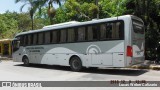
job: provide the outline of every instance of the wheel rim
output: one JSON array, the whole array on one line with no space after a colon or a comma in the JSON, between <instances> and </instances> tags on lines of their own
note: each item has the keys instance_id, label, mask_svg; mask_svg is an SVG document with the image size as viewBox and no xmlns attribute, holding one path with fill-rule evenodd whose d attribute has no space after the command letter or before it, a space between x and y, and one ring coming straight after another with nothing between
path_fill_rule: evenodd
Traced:
<instances>
[{"instance_id":1,"label":"wheel rim","mask_svg":"<svg viewBox=\"0 0 160 90\"><path fill-rule=\"evenodd\" d=\"M77 60L73 60L72 65L74 69L79 69L81 65L80 64Z\"/></svg>"},{"instance_id":2,"label":"wheel rim","mask_svg":"<svg viewBox=\"0 0 160 90\"><path fill-rule=\"evenodd\" d=\"M24 59L24 64L27 65L28 63L28 59Z\"/></svg>"}]
</instances>

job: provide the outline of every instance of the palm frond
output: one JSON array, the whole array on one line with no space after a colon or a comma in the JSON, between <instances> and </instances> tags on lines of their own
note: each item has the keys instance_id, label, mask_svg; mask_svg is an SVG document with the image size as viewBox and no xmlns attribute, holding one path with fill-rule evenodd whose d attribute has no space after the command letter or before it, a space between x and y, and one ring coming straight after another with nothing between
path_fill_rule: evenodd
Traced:
<instances>
[{"instance_id":1,"label":"palm frond","mask_svg":"<svg viewBox=\"0 0 160 90\"><path fill-rule=\"evenodd\" d=\"M24 7L25 6L30 3L26 3L24 4L20 7L20 11L22 12L22 10Z\"/></svg>"},{"instance_id":2,"label":"palm frond","mask_svg":"<svg viewBox=\"0 0 160 90\"><path fill-rule=\"evenodd\" d=\"M15 0L15 3L22 2L27 2L29 0Z\"/></svg>"}]
</instances>

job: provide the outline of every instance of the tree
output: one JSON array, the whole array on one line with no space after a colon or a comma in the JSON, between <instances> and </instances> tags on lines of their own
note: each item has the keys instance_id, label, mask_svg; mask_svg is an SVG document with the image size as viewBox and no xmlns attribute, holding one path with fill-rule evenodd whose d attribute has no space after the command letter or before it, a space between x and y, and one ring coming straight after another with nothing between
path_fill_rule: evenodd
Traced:
<instances>
[{"instance_id":1,"label":"tree","mask_svg":"<svg viewBox=\"0 0 160 90\"><path fill-rule=\"evenodd\" d=\"M37 3L37 1L33 0L15 0L16 3L21 2L25 2L25 4L21 6L20 10L22 11L22 10L26 5L30 5L29 11L32 22L32 31L34 28L33 29L34 18L34 14L39 6Z\"/></svg>"},{"instance_id":2,"label":"tree","mask_svg":"<svg viewBox=\"0 0 160 90\"><path fill-rule=\"evenodd\" d=\"M35 8L39 10L39 14L41 14L41 11L44 6L45 8L46 3L48 3L48 8L47 13L50 18L50 23L53 24L53 19L56 13L56 11L54 7L53 8L53 3L55 3L59 4L60 7L61 5L61 1L64 1L62 0L35 0L37 6L38 4L38 6L39 7Z\"/></svg>"},{"instance_id":3,"label":"tree","mask_svg":"<svg viewBox=\"0 0 160 90\"><path fill-rule=\"evenodd\" d=\"M96 0L67 0L64 4L61 9L59 8L58 7L54 20L55 18L55 21L59 23L59 22L68 21L74 20L79 21L85 21L90 20L96 18L97 18L97 14L99 13L99 17L102 18L104 18L116 16L124 15L126 10L126 4L127 0L111 0L113 1L107 0L99 0L98 5L98 7L95 3Z\"/></svg>"},{"instance_id":4,"label":"tree","mask_svg":"<svg viewBox=\"0 0 160 90\"><path fill-rule=\"evenodd\" d=\"M146 41L145 39L146 44L146 55L149 55L145 57L151 56L149 57L152 58L156 56L157 55L153 52L155 52L155 48L157 47L159 43L158 43L160 40L159 38L160 34L160 18L159 14L160 10L160 1L158 0L140 0L142 1L138 0L128 0L126 8L127 8L127 11L125 11L129 14L132 14L137 16L143 19L146 29L145 28L146 34L145 33Z\"/></svg>"},{"instance_id":5,"label":"tree","mask_svg":"<svg viewBox=\"0 0 160 90\"><path fill-rule=\"evenodd\" d=\"M32 26L32 21L31 23L29 13L23 13L11 12L7 11L3 14L0 14L0 24L1 22L0 27L0 39L3 38L12 38L16 35L15 34L23 31L27 31L31 29L30 27ZM35 24L33 25L34 29L39 29L43 27L44 26L46 25L42 24L44 22L40 19L35 18L34 20Z\"/></svg>"},{"instance_id":6,"label":"tree","mask_svg":"<svg viewBox=\"0 0 160 90\"><path fill-rule=\"evenodd\" d=\"M0 14L0 24L1 22L0 27L0 39L3 38L9 38L13 37L13 36L18 30L18 26L17 28L18 22L14 19L9 17L11 16L9 12L8 12L4 14Z\"/></svg>"},{"instance_id":7,"label":"tree","mask_svg":"<svg viewBox=\"0 0 160 90\"><path fill-rule=\"evenodd\" d=\"M47 7L43 7L42 9L41 7L41 14L38 13L40 12L36 12L34 18L42 21L41 25L42 23L44 26L49 25L50 25L50 18L48 16L47 12L48 8Z\"/></svg>"},{"instance_id":8,"label":"tree","mask_svg":"<svg viewBox=\"0 0 160 90\"><path fill-rule=\"evenodd\" d=\"M126 1L128 0L100 0L99 3L100 7L100 11L101 15L100 13L100 18L104 18L109 17L119 16L125 14L126 9L125 5L126 7Z\"/></svg>"},{"instance_id":9,"label":"tree","mask_svg":"<svg viewBox=\"0 0 160 90\"><path fill-rule=\"evenodd\" d=\"M59 19L58 15L60 14L62 17L63 15L66 20L67 18L67 21L75 20L78 21L83 21L90 20L97 17L96 16L96 15L99 11L98 7L93 3L89 3L85 2L83 3L79 2L76 0L67 0L64 4L61 9L60 8L58 14L56 14L55 19L58 17ZM60 11L61 10L63 11Z\"/></svg>"}]
</instances>

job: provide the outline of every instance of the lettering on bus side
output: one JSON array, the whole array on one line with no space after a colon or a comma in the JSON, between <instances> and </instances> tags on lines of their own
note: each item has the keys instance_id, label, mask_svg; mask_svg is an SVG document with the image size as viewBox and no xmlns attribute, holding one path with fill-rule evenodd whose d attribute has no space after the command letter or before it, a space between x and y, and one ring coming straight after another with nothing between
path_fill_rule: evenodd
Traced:
<instances>
[{"instance_id":1,"label":"lettering on bus side","mask_svg":"<svg viewBox=\"0 0 160 90\"><path fill-rule=\"evenodd\" d=\"M25 49L44 49L44 47L28 47Z\"/></svg>"},{"instance_id":2,"label":"lettering on bus side","mask_svg":"<svg viewBox=\"0 0 160 90\"><path fill-rule=\"evenodd\" d=\"M29 48L25 48L29 50L29 52L41 52L42 49L44 49L44 47L27 47Z\"/></svg>"},{"instance_id":3,"label":"lettering on bus side","mask_svg":"<svg viewBox=\"0 0 160 90\"><path fill-rule=\"evenodd\" d=\"M30 50L30 52L40 52L40 50Z\"/></svg>"}]
</instances>

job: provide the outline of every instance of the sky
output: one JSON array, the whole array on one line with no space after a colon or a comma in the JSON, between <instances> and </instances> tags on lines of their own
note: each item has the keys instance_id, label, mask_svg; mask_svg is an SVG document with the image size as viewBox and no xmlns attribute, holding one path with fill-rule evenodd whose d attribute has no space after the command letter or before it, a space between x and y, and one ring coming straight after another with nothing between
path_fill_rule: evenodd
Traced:
<instances>
[{"instance_id":1,"label":"sky","mask_svg":"<svg viewBox=\"0 0 160 90\"><path fill-rule=\"evenodd\" d=\"M12 12L14 11L18 12L22 12L20 10L20 7L25 3L18 2L20 3L15 3L15 0L0 0L0 13L4 13L8 10ZM23 9L22 11L25 12L27 12L29 6L27 4Z\"/></svg>"},{"instance_id":2,"label":"sky","mask_svg":"<svg viewBox=\"0 0 160 90\"><path fill-rule=\"evenodd\" d=\"M25 3L19 2L20 3L15 3L15 0L0 0L0 12L1 14L6 12L8 10L12 12L16 11L17 12L21 12L20 9L20 7ZM29 5L26 5L22 10L22 12L27 12L28 10ZM56 9L57 7L59 6L55 4L54 5Z\"/></svg>"}]
</instances>

